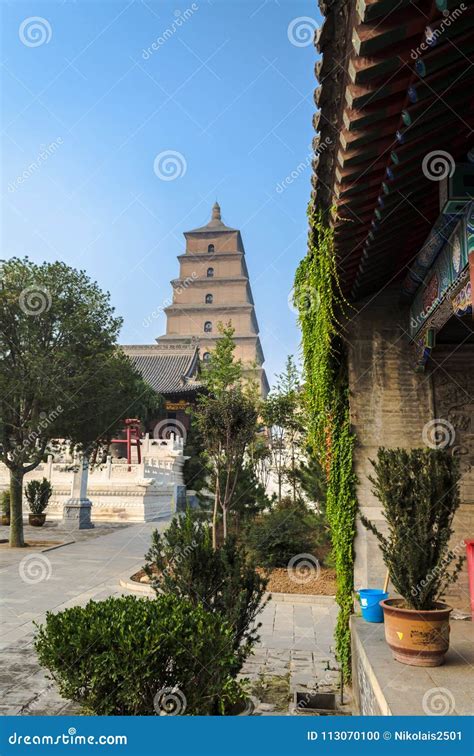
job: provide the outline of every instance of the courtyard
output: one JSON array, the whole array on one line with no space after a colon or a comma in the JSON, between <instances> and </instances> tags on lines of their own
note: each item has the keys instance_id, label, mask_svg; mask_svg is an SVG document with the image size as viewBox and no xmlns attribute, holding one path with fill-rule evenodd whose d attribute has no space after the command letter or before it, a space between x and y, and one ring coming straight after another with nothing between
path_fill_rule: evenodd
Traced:
<instances>
[{"instance_id":1,"label":"courtyard","mask_svg":"<svg viewBox=\"0 0 474 756\"><path fill-rule=\"evenodd\" d=\"M0 288L0 752L23 754L30 746L119 745L135 756L242 756L249 756L367 752L421 756L423 748L470 756L474 715L474 181L474 4L447 0L205 0L177 9L171 0L39 0L34 4L2 2L2 133L6 183Z\"/></svg>"},{"instance_id":2,"label":"courtyard","mask_svg":"<svg viewBox=\"0 0 474 756\"><path fill-rule=\"evenodd\" d=\"M55 525L42 529L43 540L62 541L68 544L40 551L33 548L13 550L0 549L0 578L3 587L1 604L0 649L3 661L0 682L3 691L1 713L7 715L60 715L80 713L78 706L64 700L38 664L33 644L35 624L44 622L47 610L57 612L72 606L85 606L89 600L101 601L110 596L133 595L137 592L122 586L143 562L143 555L149 548L151 530L167 528L168 522L109 526L100 524L93 530L79 532L74 535ZM341 682L333 650L333 637L337 608L334 599L326 596L296 598L287 593L282 600L270 600L259 617L261 638L240 674L256 685L262 697L256 704L256 714L288 714L295 691L337 691ZM33 539L38 537L37 529L27 528L26 537ZM276 699L273 693L276 682L280 692ZM6 528L0 528L0 539L6 535ZM267 696L264 684L270 684ZM351 700L346 694L345 704Z\"/></svg>"}]
</instances>

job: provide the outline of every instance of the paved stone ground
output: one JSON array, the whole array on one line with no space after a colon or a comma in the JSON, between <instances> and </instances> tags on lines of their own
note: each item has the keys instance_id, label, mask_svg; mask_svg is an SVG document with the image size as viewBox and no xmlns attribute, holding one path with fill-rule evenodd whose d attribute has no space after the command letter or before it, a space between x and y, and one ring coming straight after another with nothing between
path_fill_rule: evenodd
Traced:
<instances>
[{"instance_id":1,"label":"paved stone ground","mask_svg":"<svg viewBox=\"0 0 474 756\"><path fill-rule=\"evenodd\" d=\"M46 673L39 667L32 643L35 630L34 622L43 623L47 610L58 611L74 605L84 605L91 599L100 600L112 595L122 595L130 592L119 587L118 576L140 564L149 545L151 532L157 527L163 529L167 523L161 522L117 527L103 526L79 533L75 543L48 551L29 549L13 549L5 558L9 563L0 568L1 597L0 602L0 649L2 664L0 674L0 714L58 714L73 713L74 707L60 697L54 685L46 679ZM37 529L32 529L36 540L53 538L53 530L47 531L43 528L39 537ZM61 534L58 529L54 534L54 539ZM28 528L25 536L32 537Z\"/></svg>"},{"instance_id":2,"label":"paved stone ground","mask_svg":"<svg viewBox=\"0 0 474 756\"><path fill-rule=\"evenodd\" d=\"M167 521L116 527L101 526L94 531L82 531L75 543L48 551L25 549L11 550L0 562L1 605L0 642L2 665L0 672L0 713L32 715L78 713L74 706L60 697L55 687L38 664L33 646L34 622L43 623L47 610L58 611L74 605L84 605L91 599L100 600L112 595L124 595L132 592L119 586L119 577L130 574L142 561L149 544L152 530L157 527L165 529ZM242 671L242 675L255 682L262 678L288 678L291 696L295 690L334 690L339 679L331 648L336 612L335 604L327 597L321 597L321 604L269 601L259 618L262 623L260 643ZM264 702L258 713L272 713L273 706ZM48 540L54 531L42 529L41 539ZM58 528L54 534L55 539L61 534ZM39 539L37 530L33 529L35 538Z\"/></svg>"},{"instance_id":3,"label":"paved stone ground","mask_svg":"<svg viewBox=\"0 0 474 756\"><path fill-rule=\"evenodd\" d=\"M241 676L250 680L253 684L274 678L287 678L289 683L289 693L292 699L296 690L309 693L338 691L340 676L332 649L334 629L337 615L336 603L328 597L320 597L320 603L297 603L270 601L265 607L259 619L262 624L260 630L261 640L243 667ZM263 704L257 710L257 714L271 712L275 707L262 694ZM273 713L284 714L288 711L275 711Z\"/></svg>"}]
</instances>

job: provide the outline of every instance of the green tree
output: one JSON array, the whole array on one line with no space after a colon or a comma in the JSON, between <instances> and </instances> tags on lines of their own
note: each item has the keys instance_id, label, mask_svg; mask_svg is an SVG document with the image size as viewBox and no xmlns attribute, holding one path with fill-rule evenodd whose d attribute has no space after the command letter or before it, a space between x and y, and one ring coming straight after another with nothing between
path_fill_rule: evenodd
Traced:
<instances>
[{"instance_id":1,"label":"green tree","mask_svg":"<svg viewBox=\"0 0 474 756\"><path fill-rule=\"evenodd\" d=\"M255 517L266 509L270 508L272 504L271 499L266 495L265 488L259 480L254 466L249 457L242 466L234 493L234 497L232 506L233 522L233 526L237 536L241 526L249 522L252 523Z\"/></svg>"},{"instance_id":2,"label":"green tree","mask_svg":"<svg viewBox=\"0 0 474 756\"><path fill-rule=\"evenodd\" d=\"M203 366L201 378L204 385L210 395L220 396L232 387L242 384L243 372L242 361L236 360L234 355L235 347L234 335L235 331L230 322L226 324L218 323L218 329L219 337L214 350L210 352L210 358Z\"/></svg>"},{"instance_id":3,"label":"green tree","mask_svg":"<svg viewBox=\"0 0 474 756\"><path fill-rule=\"evenodd\" d=\"M327 483L325 473L318 458L310 445L304 450L304 455L294 473L297 481L297 485L307 501L316 507L319 512L324 514L326 507Z\"/></svg>"},{"instance_id":4,"label":"green tree","mask_svg":"<svg viewBox=\"0 0 474 756\"><path fill-rule=\"evenodd\" d=\"M254 568L243 545L238 545L234 537L230 536L220 548L214 549L212 541L212 530L209 523L200 520L196 513L188 509L184 515L174 519L162 535L155 530L152 535L152 545L146 556L145 569L157 594L166 594L190 600L194 605L200 605L214 616L219 615L232 627L232 647L237 660L232 673L237 674L253 646L259 639L256 618L263 608L262 601L267 582Z\"/></svg>"},{"instance_id":5,"label":"green tree","mask_svg":"<svg viewBox=\"0 0 474 756\"><path fill-rule=\"evenodd\" d=\"M10 546L24 546L22 511L23 476L40 464L49 441L65 437L88 453L98 438L110 437L125 417L149 407L157 400L116 345L121 319L115 315L108 296L81 271L76 270L61 262L34 264L26 258L22 260L15 258L3 264L0 291L0 460L4 462L10 471L11 515Z\"/></svg>"},{"instance_id":6,"label":"green tree","mask_svg":"<svg viewBox=\"0 0 474 756\"><path fill-rule=\"evenodd\" d=\"M278 502L282 501L282 486L285 481L291 484L293 503L297 501L297 478L295 474L298 463L298 455L303 429L301 406L300 375L291 355L287 359L284 372L277 376L277 383L263 404L262 417L269 433L269 447L278 484Z\"/></svg>"},{"instance_id":7,"label":"green tree","mask_svg":"<svg viewBox=\"0 0 474 756\"><path fill-rule=\"evenodd\" d=\"M270 511L265 513L247 528L246 542L257 564L268 568L287 567L291 559L299 554L313 554L316 561L317 549L319 544L318 531L313 513L309 511L305 504L301 501L294 505L290 498L283 498L282 502Z\"/></svg>"},{"instance_id":8,"label":"green tree","mask_svg":"<svg viewBox=\"0 0 474 756\"><path fill-rule=\"evenodd\" d=\"M217 547L219 513L222 518L223 540L227 539L228 525L228 513L233 503L237 484L245 459L246 452L256 435L258 412L252 385L246 389L244 384L242 363L234 358L235 343L233 338L234 330L230 323L219 325L220 337L203 372L202 377L206 390L198 399L194 414L194 419L205 445L206 457L210 464L212 483L214 487L214 500L212 534L214 548Z\"/></svg>"}]
</instances>

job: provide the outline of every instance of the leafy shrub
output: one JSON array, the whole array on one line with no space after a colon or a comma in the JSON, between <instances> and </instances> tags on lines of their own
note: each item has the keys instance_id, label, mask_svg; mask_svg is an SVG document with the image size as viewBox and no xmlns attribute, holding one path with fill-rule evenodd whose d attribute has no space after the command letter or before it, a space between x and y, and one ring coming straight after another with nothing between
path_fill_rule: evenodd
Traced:
<instances>
[{"instance_id":1,"label":"leafy shrub","mask_svg":"<svg viewBox=\"0 0 474 756\"><path fill-rule=\"evenodd\" d=\"M220 617L177 597L165 596L152 600L128 596L97 602L91 601L84 607L73 607L57 614L49 612L46 617L46 624L39 629L35 642L40 664L48 668L62 695L81 704L84 713L99 715L155 715L164 709L168 713L202 715L222 713L224 705L234 701L240 690L239 685L229 677L235 663L231 641L232 631Z\"/></svg>"},{"instance_id":2,"label":"leafy shrub","mask_svg":"<svg viewBox=\"0 0 474 756\"><path fill-rule=\"evenodd\" d=\"M247 561L245 550L231 537L215 551L212 546L212 532L209 523L198 520L188 508L185 515L174 519L167 530L162 535L155 531L152 538L152 545L146 556L145 571L149 576L156 591L179 596L188 599L196 606L202 605L206 609L222 616L232 628L232 646L236 659L233 673L237 674L259 636L255 620L262 608L262 599L267 581L257 573L253 565Z\"/></svg>"},{"instance_id":3,"label":"leafy shrub","mask_svg":"<svg viewBox=\"0 0 474 756\"><path fill-rule=\"evenodd\" d=\"M385 564L388 568L393 585L409 607L421 610L431 610L448 586L457 579L465 557L450 549L449 544L453 532L452 523L455 512L459 506L459 468L457 459L444 450L430 449L416 449L412 450L379 448L377 462L372 462L376 474L370 480L374 487L374 493L381 502L388 527L388 536L383 535L366 517L361 516L362 522L378 539Z\"/></svg>"},{"instance_id":4,"label":"leafy shrub","mask_svg":"<svg viewBox=\"0 0 474 756\"><path fill-rule=\"evenodd\" d=\"M25 487L25 495L29 505L31 513L36 514L42 514L47 506L52 494L52 488L50 483L45 477L41 481L35 480L30 481Z\"/></svg>"},{"instance_id":5,"label":"leafy shrub","mask_svg":"<svg viewBox=\"0 0 474 756\"><path fill-rule=\"evenodd\" d=\"M7 489L1 493L0 504L2 513L5 517L10 515L10 493Z\"/></svg>"},{"instance_id":6,"label":"leafy shrub","mask_svg":"<svg viewBox=\"0 0 474 756\"><path fill-rule=\"evenodd\" d=\"M283 499L281 503L269 512L264 514L252 524L247 533L247 539L249 547L259 565L269 568L286 567L291 558L301 553L313 553L317 551L319 538L322 531L318 520L318 516L308 510L303 503L292 504L291 500Z\"/></svg>"}]
</instances>

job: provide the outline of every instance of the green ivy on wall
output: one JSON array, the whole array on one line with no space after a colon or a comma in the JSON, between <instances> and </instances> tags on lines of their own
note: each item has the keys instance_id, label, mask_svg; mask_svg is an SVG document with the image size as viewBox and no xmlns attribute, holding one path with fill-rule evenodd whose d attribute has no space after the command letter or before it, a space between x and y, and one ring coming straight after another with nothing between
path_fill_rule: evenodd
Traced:
<instances>
[{"instance_id":1,"label":"green ivy on wall","mask_svg":"<svg viewBox=\"0 0 474 756\"><path fill-rule=\"evenodd\" d=\"M352 609L355 522L357 507L355 492L356 479L353 470L353 452L354 438L350 427L347 370L341 346L338 312L343 304L338 282L332 229L325 223L321 214L311 204L308 212L310 227L308 253L298 267L295 278L294 299L298 309L301 328L306 394L310 427L310 442L317 452L328 479L327 514L330 527L337 574L337 601L340 608L336 629L336 655L346 680L351 677L350 638L349 621Z\"/></svg>"}]
</instances>

